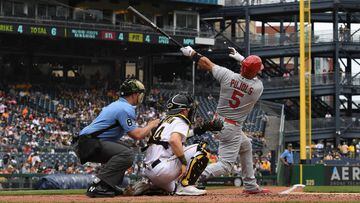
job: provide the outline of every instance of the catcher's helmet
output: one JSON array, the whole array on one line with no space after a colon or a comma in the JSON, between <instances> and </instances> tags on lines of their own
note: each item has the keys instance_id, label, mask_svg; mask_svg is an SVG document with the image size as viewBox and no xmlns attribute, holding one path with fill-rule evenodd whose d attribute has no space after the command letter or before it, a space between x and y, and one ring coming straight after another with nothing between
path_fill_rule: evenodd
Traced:
<instances>
[{"instance_id":1,"label":"catcher's helmet","mask_svg":"<svg viewBox=\"0 0 360 203\"><path fill-rule=\"evenodd\" d=\"M167 108L169 116L170 115L174 115L179 114L182 110L187 109L189 109L189 112L187 118L188 118L190 122L194 122L194 119L196 114L197 108L197 104L189 94L176 94L176 95L169 99L167 103Z\"/></svg>"},{"instance_id":2,"label":"catcher's helmet","mask_svg":"<svg viewBox=\"0 0 360 203\"><path fill-rule=\"evenodd\" d=\"M255 55L250 55L242 61L241 74L244 77L248 79L252 79L257 75L259 71L263 69L263 66L262 61L260 57Z\"/></svg>"},{"instance_id":3,"label":"catcher's helmet","mask_svg":"<svg viewBox=\"0 0 360 203\"><path fill-rule=\"evenodd\" d=\"M144 97L145 89L144 85L138 80L136 79L127 79L121 84L120 89L120 95L123 96L128 96L135 93L140 93L140 95L138 99L138 103L141 104Z\"/></svg>"}]
</instances>

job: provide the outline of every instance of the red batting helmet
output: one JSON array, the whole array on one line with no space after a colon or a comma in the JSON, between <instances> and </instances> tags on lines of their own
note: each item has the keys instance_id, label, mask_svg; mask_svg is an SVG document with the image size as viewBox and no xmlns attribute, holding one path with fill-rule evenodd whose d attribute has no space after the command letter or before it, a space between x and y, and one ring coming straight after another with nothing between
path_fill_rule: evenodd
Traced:
<instances>
[{"instance_id":1,"label":"red batting helmet","mask_svg":"<svg viewBox=\"0 0 360 203\"><path fill-rule=\"evenodd\" d=\"M259 71L263 69L263 66L262 61L260 57L255 55L251 55L247 57L242 61L241 75L246 78L248 79L252 79L257 75Z\"/></svg>"}]
</instances>

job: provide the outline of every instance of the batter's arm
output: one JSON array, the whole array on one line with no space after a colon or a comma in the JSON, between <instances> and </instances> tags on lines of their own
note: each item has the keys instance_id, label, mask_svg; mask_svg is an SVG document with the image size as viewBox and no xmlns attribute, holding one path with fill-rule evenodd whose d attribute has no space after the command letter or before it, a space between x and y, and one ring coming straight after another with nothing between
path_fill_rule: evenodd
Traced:
<instances>
[{"instance_id":1,"label":"batter's arm","mask_svg":"<svg viewBox=\"0 0 360 203\"><path fill-rule=\"evenodd\" d=\"M211 60L204 56L202 56L199 60L198 64L198 68L201 70L212 71L213 67L217 64L214 64Z\"/></svg>"},{"instance_id":2,"label":"batter's arm","mask_svg":"<svg viewBox=\"0 0 360 203\"><path fill-rule=\"evenodd\" d=\"M217 65L215 64L212 61L206 57L199 54L189 46L188 46L180 49L184 56L186 56L190 57L193 61L197 62L198 66L199 69L208 71L212 71L212 68Z\"/></svg>"}]
</instances>

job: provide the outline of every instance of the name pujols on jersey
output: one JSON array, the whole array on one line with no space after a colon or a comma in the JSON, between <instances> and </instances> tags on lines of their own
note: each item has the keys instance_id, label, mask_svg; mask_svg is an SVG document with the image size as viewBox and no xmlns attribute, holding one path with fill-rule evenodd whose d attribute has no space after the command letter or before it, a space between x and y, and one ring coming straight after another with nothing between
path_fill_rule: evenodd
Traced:
<instances>
[{"instance_id":1,"label":"name pujols on jersey","mask_svg":"<svg viewBox=\"0 0 360 203\"><path fill-rule=\"evenodd\" d=\"M232 87L250 95L253 93L254 88L250 86L246 83L241 81L241 82L237 80L233 79L232 79L230 83L230 87Z\"/></svg>"}]
</instances>

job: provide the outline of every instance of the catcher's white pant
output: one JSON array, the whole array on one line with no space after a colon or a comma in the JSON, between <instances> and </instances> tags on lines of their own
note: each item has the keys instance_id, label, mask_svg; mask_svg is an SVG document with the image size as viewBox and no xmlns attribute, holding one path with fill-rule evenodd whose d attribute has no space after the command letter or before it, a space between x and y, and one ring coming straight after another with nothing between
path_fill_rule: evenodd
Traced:
<instances>
[{"instance_id":1,"label":"catcher's white pant","mask_svg":"<svg viewBox=\"0 0 360 203\"><path fill-rule=\"evenodd\" d=\"M240 159L242 175L243 180L245 189L250 190L256 189L258 186L254 175L253 162L252 148L251 139L246 136L242 131L242 127L231 124L224 122L224 128L219 134L220 140L219 144L218 157L218 162L213 164L208 165L205 170L202 174L206 179L210 177L225 175L232 172L233 166L236 161L238 154L240 155Z\"/></svg>"},{"instance_id":2,"label":"catcher's white pant","mask_svg":"<svg viewBox=\"0 0 360 203\"><path fill-rule=\"evenodd\" d=\"M174 155L173 157L160 159L161 162L153 168L151 166L147 166L146 170L145 171L145 176L149 178L154 186L160 187L161 188L169 192L174 192L177 179L179 177L181 168L181 163L178 158ZM188 165L188 168L192 157L196 156L197 150L197 144L196 144L185 147L184 148L184 155L187 161Z\"/></svg>"}]
</instances>

